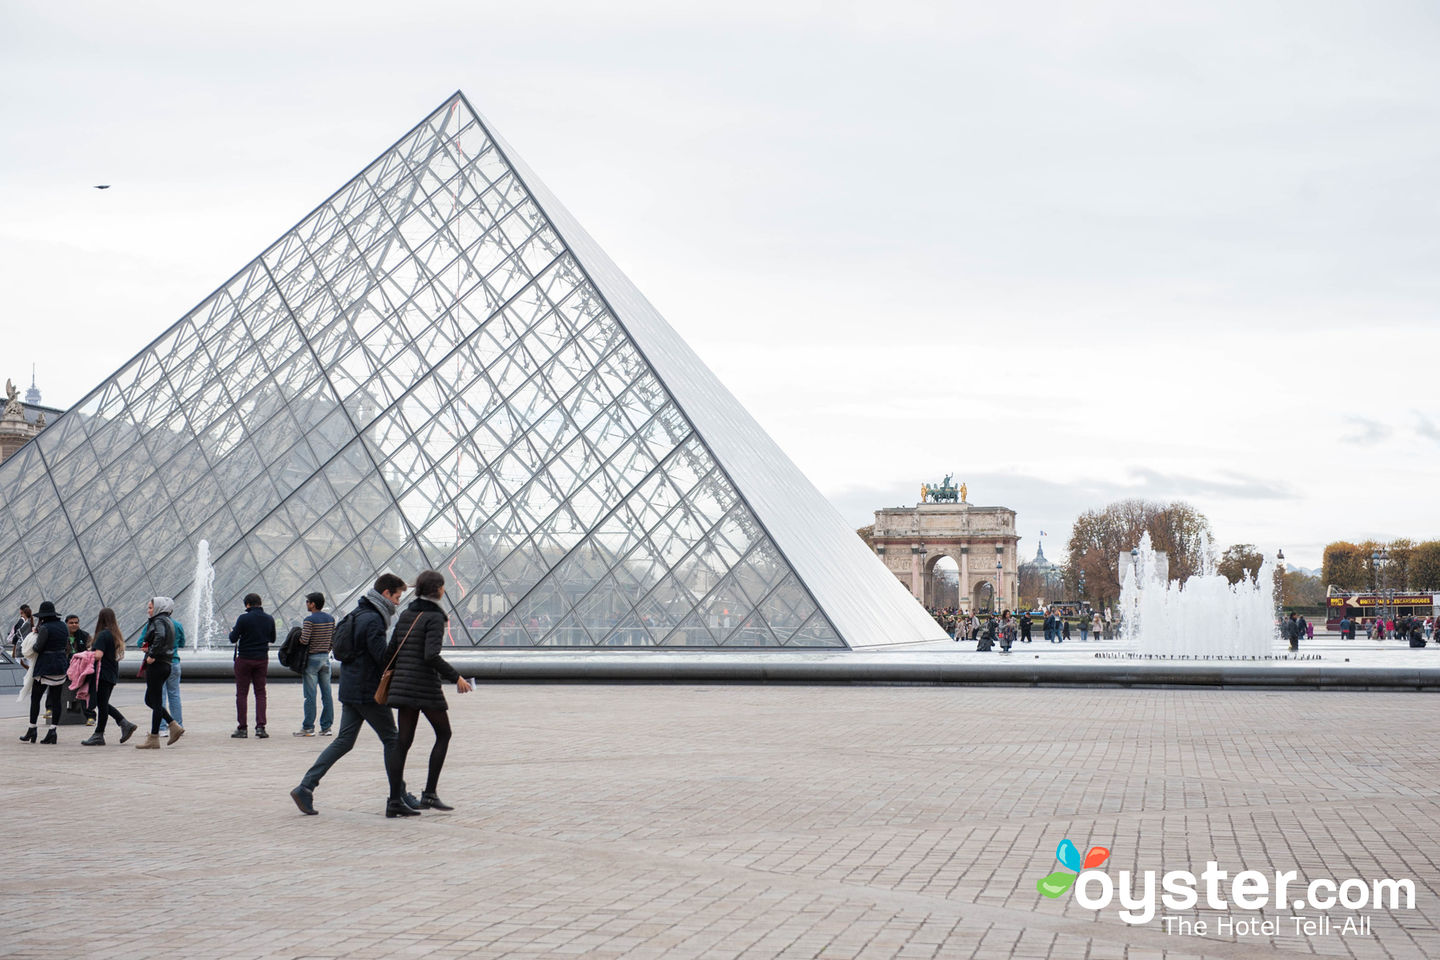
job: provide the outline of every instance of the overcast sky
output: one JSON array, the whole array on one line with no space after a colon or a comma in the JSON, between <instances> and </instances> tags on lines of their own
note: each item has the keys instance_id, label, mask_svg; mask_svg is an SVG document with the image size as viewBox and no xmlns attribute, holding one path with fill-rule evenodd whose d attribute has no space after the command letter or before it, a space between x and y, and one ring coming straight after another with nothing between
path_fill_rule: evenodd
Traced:
<instances>
[{"instance_id":1,"label":"overcast sky","mask_svg":"<svg viewBox=\"0 0 1440 960\"><path fill-rule=\"evenodd\" d=\"M1056 557L1077 513L1125 496L1187 499L1210 517L1219 545L1250 541L1312 567L1333 538L1440 537L1440 366L1440 184L1440 8L1421 2L1000 3L850 2L603 3L8 2L0 5L0 287L5 305L3 375L28 383L32 361L46 403L68 408L458 88L469 96L799 465L857 527L878 507L914 503L920 483L953 471L976 503L1014 507L1027 556L1042 529Z\"/></svg>"}]
</instances>

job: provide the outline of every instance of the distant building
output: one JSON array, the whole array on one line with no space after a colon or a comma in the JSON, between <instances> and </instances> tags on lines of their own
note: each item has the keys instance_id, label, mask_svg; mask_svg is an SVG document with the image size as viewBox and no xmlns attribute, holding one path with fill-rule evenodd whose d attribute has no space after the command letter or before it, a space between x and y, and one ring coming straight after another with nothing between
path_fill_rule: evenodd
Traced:
<instances>
[{"instance_id":1,"label":"distant building","mask_svg":"<svg viewBox=\"0 0 1440 960\"><path fill-rule=\"evenodd\" d=\"M0 463L8 458L23 445L38 434L64 411L41 405L41 394L35 383L32 372L32 382L22 402L19 398L18 390L11 381L7 381L7 394L3 410L0 414Z\"/></svg>"},{"instance_id":2,"label":"distant building","mask_svg":"<svg viewBox=\"0 0 1440 960\"><path fill-rule=\"evenodd\" d=\"M929 606L933 566L943 557L952 557L959 568L959 599L962 610L977 612L1018 607L1016 511L1004 507L972 505L962 499L958 502L923 502L914 506L877 509L872 544L875 552L889 570L921 602Z\"/></svg>"}]
</instances>

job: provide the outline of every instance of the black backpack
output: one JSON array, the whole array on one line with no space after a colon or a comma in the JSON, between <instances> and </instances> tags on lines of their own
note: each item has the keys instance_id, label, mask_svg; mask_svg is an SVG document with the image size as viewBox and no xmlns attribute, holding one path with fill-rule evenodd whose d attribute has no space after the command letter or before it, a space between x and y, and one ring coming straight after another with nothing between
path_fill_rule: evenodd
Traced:
<instances>
[{"instance_id":1,"label":"black backpack","mask_svg":"<svg viewBox=\"0 0 1440 960\"><path fill-rule=\"evenodd\" d=\"M302 631L300 625L291 628L277 652L277 657L280 665L289 669L298 674L303 674L308 660L308 650L306 646L299 643Z\"/></svg>"},{"instance_id":2,"label":"black backpack","mask_svg":"<svg viewBox=\"0 0 1440 960\"><path fill-rule=\"evenodd\" d=\"M336 660L343 664L354 661L361 652L359 638L357 634L357 624L359 611L359 607L344 616L337 624L333 634L331 651Z\"/></svg>"}]
</instances>

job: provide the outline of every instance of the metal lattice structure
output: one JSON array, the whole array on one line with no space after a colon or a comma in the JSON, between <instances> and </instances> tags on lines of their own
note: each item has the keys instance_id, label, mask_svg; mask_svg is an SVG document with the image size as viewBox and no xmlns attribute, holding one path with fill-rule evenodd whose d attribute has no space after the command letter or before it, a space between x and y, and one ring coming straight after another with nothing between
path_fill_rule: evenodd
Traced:
<instances>
[{"instance_id":1,"label":"metal lattice structure","mask_svg":"<svg viewBox=\"0 0 1440 960\"><path fill-rule=\"evenodd\" d=\"M271 611L298 618L306 591L320 589L344 607L386 569L409 579L426 567L446 574L454 642L487 646L835 647L934 640L941 632L829 505L458 92L290 231L2 466L0 484L13 494L0 512L0 549L10 562L0 609L47 598L86 617L107 604L136 626L148 595L177 595L183 613L201 539L211 546L217 612L232 616L246 592L261 593Z\"/></svg>"}]
</instances>

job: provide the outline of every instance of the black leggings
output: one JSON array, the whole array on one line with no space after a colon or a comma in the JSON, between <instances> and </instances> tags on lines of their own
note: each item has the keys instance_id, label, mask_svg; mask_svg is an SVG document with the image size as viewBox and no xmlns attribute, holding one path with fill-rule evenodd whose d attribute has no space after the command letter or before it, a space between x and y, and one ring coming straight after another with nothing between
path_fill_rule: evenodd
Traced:
<instances>
[{"instance_id":1,"label":"black leggings","mask_svg":"<svg viewBox=\"0 0 1440 960\"><path fill-rule=\"evenodd\" d=\"M94 708L98 716L96 735L103 736L106 729L108 717L113 717L123 727L128 721L116 708L110 705L110 698L116 682L99 680L97 684L96 694L93 703Z\"/></svg>"},{"instance_id":2,"label":"black leggings","mask_svg":"<svg viewBox=\"0 0 1440 960\"><path fill-rule=\"evenodd\" d=\"M39 706L43 697L46 701L46 706L50 713L49 726L55 726L59 724L61 717L62 697L65 684L45 685L37 678L32 681L29 721L32 727L36 726L39 713Z\"/></svg>"},{"instance_id":3,"label":"black leggings","mask_svg":"<svg viewBox=\"0 0 1440 960\"><path fill-rule=\"evenodd\" d=\"M164 687L171 670L170 662L156 662L146 665L146 687L145 702L151 709L152 713L150 734L158 735L162 719L168 724L174 724L174 720L164 707Z\"/></svg>"},{"instance_id":4,"label":"black leggings","mask_svg":"<svg viewBox=\"0 0 1440 960\"><path fill-rule=\"evenodd\" d=\"M443 708L420 708L397 706L398 735L395 748L387 759L390 767L388 771L393 793L398 783L403 794L403 774L406 758L415 736L419 717L422 712L432 727L435 737L435 742L429 757L429 767L425 791L433 793L437 790L438 780L446 755L451 734L447 710Z\"/></svg>"}]
</instances>

